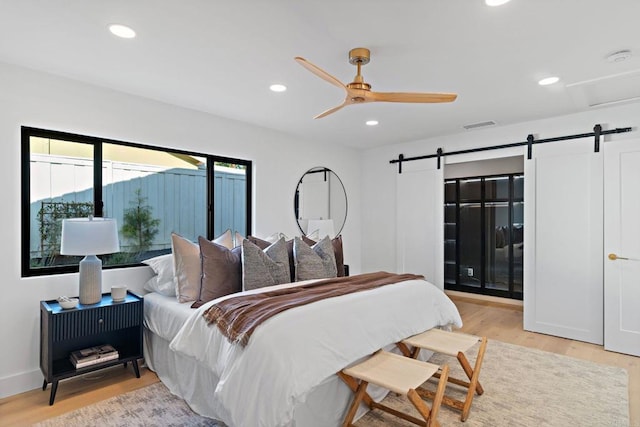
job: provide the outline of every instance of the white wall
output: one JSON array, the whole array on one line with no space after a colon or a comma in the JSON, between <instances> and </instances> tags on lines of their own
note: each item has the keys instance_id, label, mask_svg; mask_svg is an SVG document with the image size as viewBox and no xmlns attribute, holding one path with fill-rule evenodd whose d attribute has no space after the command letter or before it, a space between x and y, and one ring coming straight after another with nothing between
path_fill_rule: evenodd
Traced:
<instances>
[{"instance_id":1,"label":"white wall","mask_svg":"<svg viewBox=\"0 0 640 427\"><path fill-rule=\"evenodd\" d=\"M633 127L633 132L603 137L602 141L637 138L640 121L640 103L597 109L583 113L498 127L462 132L458 134L382 147L365 151L361 165L362 175L362 244L363 250L362 271L373 271L377 270L398 271L394 255L396 251L396 214L395 209L397 164L389 164L390 160L397 159L399 154L409 157L434 154L439 146L448 152L477 147L507 144L526 140L528 134L533 134L536 139L591 132L595 124L601 124L604 130L625 127ZM496 151L489 151L446 157L443 163L453 163L526 154L526 146ZM593 144L593 138L575 141L578 144Z\"/></svg>"},{"instance_id":2,"label":"white wall","mask_svg":"<svg viewBox=\"0 0 640 427\"><path fill-rule=\"evenodd\" d=\"M76 82L66 79L0 63L0 181L2 188L2 208L0 212L0 234L5 242L0 247L0 270L2 274L0 304L0 398L41 386L43 379L39 369L39 301L77 293L77 274L27 278L21 278L20 265L21 193L20 126L28 126L199 152L253 160L254 165L253 200L253 234L263 237L280 231L290 236L298 234L293 209L293 198L298 179L313 166L326 166L340 176L347 192L349 211L344 231L345 259L354 273L360 272L360 159L356 150L329 144L314 144L273 131L210 115ZM143 283L151 275L148 267L104 271L103 291L107 292L111 285L121 283L141 292Z\"/></svg>"}]
</instances>

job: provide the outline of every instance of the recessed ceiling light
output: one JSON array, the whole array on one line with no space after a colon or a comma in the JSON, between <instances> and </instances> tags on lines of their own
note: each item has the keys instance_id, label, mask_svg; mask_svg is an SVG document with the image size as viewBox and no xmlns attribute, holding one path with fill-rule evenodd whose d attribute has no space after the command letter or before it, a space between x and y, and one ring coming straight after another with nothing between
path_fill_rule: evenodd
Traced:
<instances>
[{"instance_id":1,"label":"recessed ceiling light","mask_svg":"<svg viewBox=\"0 0 640 427\"><path fill-rule=\"evenodd\" d=\"M491 6L499 6L504 4L510 1L511 0L485 0L486 5Z\"/></svg>"},{"instance_id":2,"label":"recessed ceiling light","mask_svg":"<svg viewBox=\"0 0 640 427\"><path fill-rule=\"evenodd\" d=\"M538 84L542 86L544 86L554 84L558 82L559 80L559 78L554 76L552 77L550 77L544 78L538 81Z\"/></svg>"},{"instance_id":3,"label":"recessed ceiling light","mask_svg":"<svg viewBox=\"0 0 640 427\"><path fill-rule=\"evenodd\" d=\"M270 86L270 90L274 92L283 92L287 90L287 88L285 85L279 84L273 84Z\"/></svg>"},{"instance_id":4,"label":"recessed ceiling light","mask_svg":"<svg viewBox=\"0 0 640 427\"><path fill-rule=\"evenodd\" d=\"M366 120L366 125L369 126L375 126L379 124L380 123L376 120L368 120L367 122Z\"/></svg>"},{"instance_id":5,"label":"recessed ceiling light","mask_svg":"<svg viewBox=\"0 0 640 427\"><path fill-rule=\"evenodd\" d=\"M131 28L127 26L119 24L112 24L108 27L110 31L110 32L115 35L122 38L134 38L136 35L135 31Z\"/></svg>"}]
</instances>

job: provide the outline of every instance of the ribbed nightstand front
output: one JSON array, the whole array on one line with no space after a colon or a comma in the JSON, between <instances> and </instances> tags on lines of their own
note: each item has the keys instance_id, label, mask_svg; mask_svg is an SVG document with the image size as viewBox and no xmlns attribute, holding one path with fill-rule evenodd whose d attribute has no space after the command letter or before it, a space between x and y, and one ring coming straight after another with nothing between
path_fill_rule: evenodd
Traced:
<instances>
[{"instance_id":1,"label":"ribbed nightstand front","mask_svg":"<svg viewBox=\"0 0 640 427\"><path fill-rule=\"evenodd\" d=\"M131 361L136 377L140 377L137 360L143 357L143 299L129 291L124 301L114 302L108 293L102 295L101 301L92 305L80 305L76 308L67 310L62 309L56 300L40 301L41 321L40 364L44 377L43 390L52 382L50 405L54 403L57 387L60 380L76 376L122 363L126 366ZM72 351L110 343L118 352L120 358L77 369L69 359Z\"/></svg>"}]
</instances>

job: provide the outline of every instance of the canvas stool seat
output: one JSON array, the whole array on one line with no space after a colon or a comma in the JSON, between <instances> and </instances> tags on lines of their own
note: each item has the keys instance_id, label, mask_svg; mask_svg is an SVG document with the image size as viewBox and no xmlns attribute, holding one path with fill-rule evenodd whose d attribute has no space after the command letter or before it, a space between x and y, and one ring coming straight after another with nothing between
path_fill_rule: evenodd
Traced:
<instances>
[{"instance_id":1,"label":"canvas stool seat","mask_svg":"<svg viewBox=\"0 0 640 427\"><path fill-rule=\"evenodd\" d=\"M437 415L446 385L449 369L446 364L441 370L439 384L430 409L415 390L440 370L438 365L409 358L380 350L376 353L362 362L338 372L339 377L356 393L342 425L344 427L353 426L352 422L360 403L364 401L371 409L379 409L421 426L438 427ZM401 412L373 400L366 391L369 382L399 394L406 396L422 416L423 420Z\"/></svg>"},{"instance_id":2,"label":"canvas stool seat","mask_svg":"<svg viewBox=\"0 0 640 427\"><path fill-rule=\"evenodd\" d=\"M448 382L467 388L466 397L464 401L452 398L446 395L443 397L442 404L461 411L461 421L465 421L468 417L475 393L481 395L485 392L479 381L479 377L487 343L487 338L455 332L450 332L434 328L406 339L397 345L406 356L416 359L421 349L456 357L468 378L468 381L449 377ZM464 353L479 342L480 344L473 369ZM422 397L431 398L436 394L421 387L418 392Z\"/></svg>"}]
</instances>

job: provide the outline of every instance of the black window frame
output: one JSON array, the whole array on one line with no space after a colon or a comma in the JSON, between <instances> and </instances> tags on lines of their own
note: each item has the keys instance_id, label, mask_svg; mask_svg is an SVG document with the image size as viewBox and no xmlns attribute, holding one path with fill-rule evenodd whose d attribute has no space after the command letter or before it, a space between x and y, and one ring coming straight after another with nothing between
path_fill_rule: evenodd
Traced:
<instances>
[{"instance_id":1,"label":"black window frame","mask_svg":"<svg viewBox=\"0 0 640 427\"><path fill-rule=\"evenodd\" d=\"M102 162L103 158L102 149L103 144L112 144L206 158L207 159L206 174L207 209L206 218L207 239L213 239L214 221L214 163L229 163L245 166L246 190L246 234L251 235L252 211L252 161L244 159L194 152L180 149L161 147L145 144L110 139L32 127L22 126L21 131L21 271L21 277L32 277L79 272L79 265L66 265L31 268L30 261L30 251L31 225L30 210L31 198L30 141L31 137L39 137L93 145L94 150L93 157L93 165L94 217L101 217L103 212L102 188ZM117 265L104 265L104 269L126 268L144 265L140 263Z\"/></svg>"}]
</instances>

